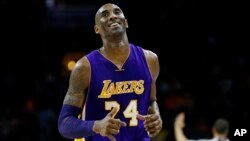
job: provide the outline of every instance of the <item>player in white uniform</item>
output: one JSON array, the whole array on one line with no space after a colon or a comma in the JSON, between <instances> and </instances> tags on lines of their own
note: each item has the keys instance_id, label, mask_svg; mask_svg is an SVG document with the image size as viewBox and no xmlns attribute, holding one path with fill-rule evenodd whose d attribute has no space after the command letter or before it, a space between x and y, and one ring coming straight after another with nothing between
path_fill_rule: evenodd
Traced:
<instances>
[{"instance_id":1,"label":"player in white uniform","mask_svg":"<svg viewBox=\"0 0 250 141\"><path fill-rule=\"evenodd\" d=\"M180 113L176 116L174 126L175 137L176 141L229 141L228 137L229 127L229 123L226 119L220 118L217 119L214 124L212 128L212 130L213 138L209 139L188 139L185 135L183 131L183 129L185 126L185 115L184 113Z\"/></svg>"}]
</instances>

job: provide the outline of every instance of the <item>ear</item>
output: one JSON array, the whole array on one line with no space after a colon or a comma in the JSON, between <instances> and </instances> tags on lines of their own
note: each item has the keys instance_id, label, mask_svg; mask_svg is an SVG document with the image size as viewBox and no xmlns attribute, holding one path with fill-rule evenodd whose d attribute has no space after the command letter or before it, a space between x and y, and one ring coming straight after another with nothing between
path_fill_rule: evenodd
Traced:
<instances>
[{"instance_id":1,"label":"ear","mask_svg":"<svg viewBox=\"0 0 250 141\"><path fill-rule=\"evenodd\" d=\"M128 28L128 22L126 18L125 21L125 27Z\"/></svg>"},{"instance_id":2,"label":"ear","mask_svg":"<svg viewBox=\"0 0 250 141\"><path fill-rule=\"evenodd\" d=\"M94 28L96 34L99 34L99 30L98 25L95 25Z\"/></svg>"}]
</instances>

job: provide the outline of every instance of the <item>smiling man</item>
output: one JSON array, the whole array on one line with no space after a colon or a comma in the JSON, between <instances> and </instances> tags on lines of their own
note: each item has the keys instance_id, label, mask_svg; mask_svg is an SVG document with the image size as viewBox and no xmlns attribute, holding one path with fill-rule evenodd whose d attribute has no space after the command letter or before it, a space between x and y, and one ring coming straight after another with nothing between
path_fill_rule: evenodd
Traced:
<instances>
[{"instance_id":1,"label":"smiling man","mask_svg":"<svg viewBox=\"0 0 250 141\"><path fill-rule=\"evenodd\" d=\"M161 131L162 125L162 121L159 110L156 97L156 83L159 73L159 62L156 54L139 46L129 43L126 31L128 27L128 22L120 8L114 4L109 3L100 7L95 16L95 24L94 29L96 34L99 34L102 40L102 46L98 49L91 52L79 60L75 66L70 76L69 87L62 106L58 122L58 129L62 136L70 139L79 138L83 138L87 141L106 141L110 140L115 141L150 141L150 137L154 137ZM81 115L79 120L79 115Z\"/></svg>"}]
</instances>

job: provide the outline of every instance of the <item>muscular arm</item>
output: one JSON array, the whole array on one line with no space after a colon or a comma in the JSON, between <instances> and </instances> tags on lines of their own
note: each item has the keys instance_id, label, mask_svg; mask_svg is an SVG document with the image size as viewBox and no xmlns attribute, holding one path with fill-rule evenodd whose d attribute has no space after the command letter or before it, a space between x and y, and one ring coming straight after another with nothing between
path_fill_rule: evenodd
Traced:
<instances>
[{"instance_id":1,"label":"muscular arm","mask_svg":"<svg viewBox=\"0 0 250 141\"><path fill-rule=\"evenodd\" d=\"M162 120L160 114L159 108L157 103L156 92L156 81L159 75L159 63L158 58L156 54L148 50L144 50L144 52L148 65L151 74L152 80L151 90L150 101L151 103L148 112L149 116L150 115L148 119L146 118L145 122L145 126L149 133L151 137L155 136L161 131L162 127Z\"/></svg>"},{"instance_id":2,"label":"muscular arm","mask_svg":"<svg viewBox=\"0 0 250 141\"><path fill-rule=\"evenodd\" d=\"M88 61L85 57L80 60L77 63L70 76L69 85L69 87L63 103L58 122L58 127L60 134L66 138L72 139L75 138L80 138L88 136L95 134L92 129L94 124L94 121L84 121L80 119L78 119L78 115L82 112L83 104L85 97L85 91L89 84L90 72L90 66Z\"/></svg>"},{"instance_id":3,"label":"muscular arm","mask_svg":"<svg viewBox=\"0 0 250 141\"><path fill-rule=\"evenodd\" d=\"M159 75L159 63L158 58L156 54L148 50L144 50L144 53L148 64L152 79L151 91L150 100L151 103L149 111L150 113L154 113L156 112L160 113L159 110L159 109L156 99L157 99L156 96L156 81Z\"/></svg>"},{"instance_id":4,"label":"muscular arm","mask_svg":"<svg viewBox=\"0 0 250 141\"><path fill-rule=\"evenodd\" d=\"M71 74L69 82L69 87L66 96L65 96L63 104L71 105L76 107L81 108L83 107L83 103L85 99L85 91L89 85L90 79L90 65L86 57L83 58L77 62L77 63Z\"/></svg>"}]
</instances>

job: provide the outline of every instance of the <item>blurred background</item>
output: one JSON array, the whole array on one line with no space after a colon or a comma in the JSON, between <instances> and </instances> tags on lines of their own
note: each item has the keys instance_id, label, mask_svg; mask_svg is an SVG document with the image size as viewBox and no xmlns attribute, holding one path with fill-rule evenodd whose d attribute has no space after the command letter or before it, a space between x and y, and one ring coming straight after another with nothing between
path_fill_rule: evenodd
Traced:
<instances>
[{"instance_id":1,"label":"blurred background","mask_svg":"<svg viewBox=\"0 0 250 141\"><path fill-rule=\"evenodd\" d=\"M250 92L250 55L248 50L249 46L249 9L244 1L189 0L147 1L129 1L121 0L117 1L97 0L32 0L20 1L0 0L1 21L0 26L1 65L0 82L1 86L0 99L0 141L67 141L59 135L57 128L57 120L63 100L67 90L69 75L74 64L80 57L101 46L100 36L94 33L94 16L97 9L106 2L112 2L120 6L128 20L129 26L127 32L129 41L158 53L161 69L159 78L157 82L158 96L158 101L164 125L161 134L153 139L157 141L174 141L173 130L173 121L176 114L181 111L186 112L186 135L190 138L211 137L211 126L215 119L219 117L227 118L230 123L230 139L239 141L245 139L233 136L236 129L249 129L249 101L247 97Z\"/></svg>"}]
</instances>

